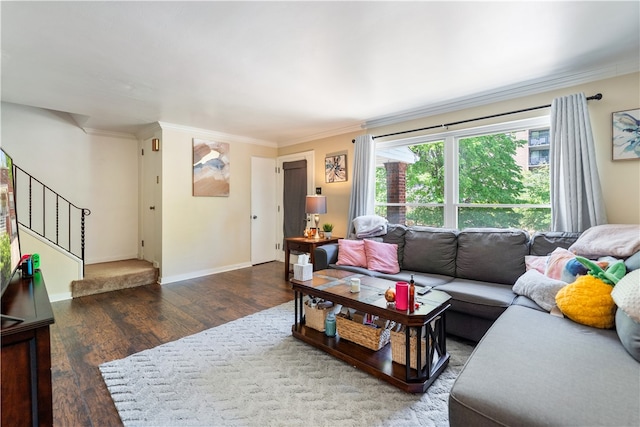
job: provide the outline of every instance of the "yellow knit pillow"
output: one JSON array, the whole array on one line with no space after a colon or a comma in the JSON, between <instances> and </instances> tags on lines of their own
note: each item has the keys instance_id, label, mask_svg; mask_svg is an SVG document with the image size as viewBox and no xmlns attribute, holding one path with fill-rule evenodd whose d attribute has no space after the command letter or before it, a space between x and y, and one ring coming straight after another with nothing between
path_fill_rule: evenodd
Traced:
<instances>
[{"instance_id":1,"label":"yellow knit pillow","mask_svg":"<svg viewBox=\"0 0 640 427\"><path fill-rule=\"evenodd\" d=\"M601 280L590 275L585 275L577 278L576 281L566 286L559 291L556 296L556 304L565 316L578 323L598 328L607 329L614 327L616 306L611 296L612 286L605 283Z\"/></svg>"}]
</instances>

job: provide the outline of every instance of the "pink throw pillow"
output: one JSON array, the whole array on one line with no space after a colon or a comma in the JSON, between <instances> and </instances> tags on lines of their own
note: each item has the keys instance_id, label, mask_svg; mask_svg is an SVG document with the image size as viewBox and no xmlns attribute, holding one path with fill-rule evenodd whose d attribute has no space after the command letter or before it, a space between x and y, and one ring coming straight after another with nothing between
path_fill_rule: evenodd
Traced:
<instances>
[{"instance_id":1,"label":"pink throw pillow","mask_svg":"<svg viewBox=\"0 0 640 427\"><path fill-rule=\"evenodd\" d=\"M575 254L563 248L558 247L551 253L547 262L545 273L546 276L557 280L562 280L562 274L566 264L570 260L575 258Z\"/></svg>"},{"instance_id":2,"label":"pink throw pillow","mask_svg":"<svg viewBox=\"0 0 640 427\"><path fill-rule=\"evenodd\" d=\"M383 243L370 240L364 240L364 246L366 255L367 267L370 270L391 274L395 274L400 271L397 253L398 244Z\"/></svg>"},{"instance_id":3,"label":"pink throw pillow","mask_svg":"<svg viewBox=\"0 0 640 427\"><path fill-rule=\"evenodd\" d=\"M361 267L367 268L367 261L365 251L364 241L358 240L339 239L338 242L339 247L337 265L343 265Z\"/></svg>"},{"instance_id":4,"label":"pink throw pillow","mask_svg":"<svg viewBox=\"0 0 640 427\"><path fill-rule=\"evenodd\" d=\"M526 271L533 270L537 271L544 275L545 273L546 267L548 260L549 256L534 256L526 255L525 260Z\"/></svg>"}]
</instances>

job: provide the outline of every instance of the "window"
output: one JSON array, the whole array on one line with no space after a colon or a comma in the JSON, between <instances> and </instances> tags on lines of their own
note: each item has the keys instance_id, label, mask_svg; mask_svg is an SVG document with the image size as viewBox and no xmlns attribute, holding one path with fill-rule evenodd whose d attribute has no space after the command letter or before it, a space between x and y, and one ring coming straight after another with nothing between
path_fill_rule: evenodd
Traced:
<instances>
[{"instance_id":1,"label":"window","mask_svg":"<svg viewBox=\"0 0 640 427\"><path fill-rule=\"evenodd\" d=\"M548 117L507 123L381 143L377 147L376 196L376 213L387 218L392 223L456 228L479 227L513 227L526 229L531 232L549 230L551 221L548 156L549 146ZM406 156L399 156L400 150L411 152L410 161Z\"/></svg>"}]
</instances>

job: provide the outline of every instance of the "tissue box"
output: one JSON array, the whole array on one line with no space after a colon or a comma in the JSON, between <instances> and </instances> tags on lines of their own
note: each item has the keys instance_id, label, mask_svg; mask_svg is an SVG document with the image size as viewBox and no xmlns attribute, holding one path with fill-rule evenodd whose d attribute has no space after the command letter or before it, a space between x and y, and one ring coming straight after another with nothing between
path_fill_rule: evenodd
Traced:
<instances>
[{"instance_id":1,"label":"tissue box","mask_svg":"<svg viewBox=\"0 0 640 427\"><path fill-rule=\"evenodd\" d=\"M312 280L313 275L313 269L312 264L294 264L294 279L300 281Z\"/></svg>"}]
</instances>

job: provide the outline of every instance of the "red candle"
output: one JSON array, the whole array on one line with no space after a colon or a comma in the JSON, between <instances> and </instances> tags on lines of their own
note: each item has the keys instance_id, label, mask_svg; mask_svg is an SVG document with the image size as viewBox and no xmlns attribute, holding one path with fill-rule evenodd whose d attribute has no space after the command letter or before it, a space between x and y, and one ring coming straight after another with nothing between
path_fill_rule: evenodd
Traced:
<instances>
[{"instance_id":1,"label":"red candle","mask_svg":"<svg viewBox=\"0 0 640 427\"><path fill-rule=\"evenodd\" d=\"M401 310L407 310L408 306L408 292L409 284L406 282L396 282L396 297L395 299L396 309Z\"/></svg>"}]
</instances>

